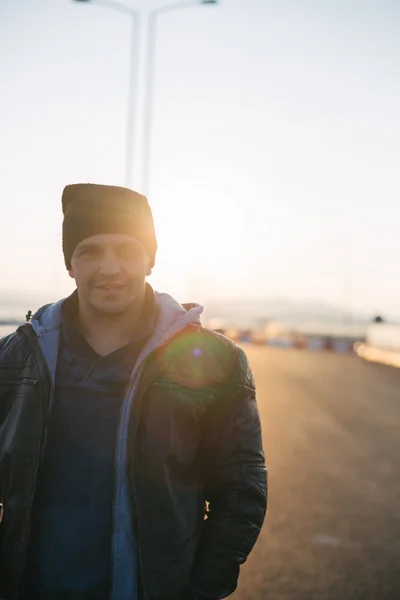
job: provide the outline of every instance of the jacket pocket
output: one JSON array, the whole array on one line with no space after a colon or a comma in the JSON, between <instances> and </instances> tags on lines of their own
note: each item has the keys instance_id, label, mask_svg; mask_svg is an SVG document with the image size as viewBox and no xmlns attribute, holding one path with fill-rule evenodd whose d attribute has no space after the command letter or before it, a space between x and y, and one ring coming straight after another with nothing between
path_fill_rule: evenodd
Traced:
<instances>
[{"instance_id":1,"label":"jacket pocket","mask_svg":"<svg viewBox=\"0 0 400 600\"><path fill-rule=\"evenodd\" d=\"M182 385L178 383L166 381L156 381L151 384L151 387L167 389L192 394L208 397L210 399L214 399L214 395L211 391L205 390L201 388L191 388Z\"/></svg>"}]
</instances>

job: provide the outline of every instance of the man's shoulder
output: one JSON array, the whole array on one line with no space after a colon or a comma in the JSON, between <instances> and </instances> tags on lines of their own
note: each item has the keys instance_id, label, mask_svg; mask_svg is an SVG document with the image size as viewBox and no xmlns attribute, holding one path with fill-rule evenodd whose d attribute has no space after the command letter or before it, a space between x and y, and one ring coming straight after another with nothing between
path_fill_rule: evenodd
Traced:
<instances>
[{"instance_id":1,"label":"man's shoulder","mask_svg":"<svg viewBox=\"0 0 400 600\"><path fill-rule=\"evenodd\" d=\"M29 351L26 344L23 344L21 340L21 333L24 328L29 328L32 326L28 323L21 326L15 331L0 339L0 367L9 366L20 366L24 361Z\"/></svg>"},{"instance_id":2,"label":"man's shoulder","mask_svg":"<svg viewBox=\"0 0 400 600\"><path fill-rule=\"evenodd\" d=\"M18 336L17 331L14 331L5 336L0 339L0 360L5 356L6 356L16 348L18 347Z\"/></svg>"},{"instance_id":3,"label":"man's shoulder","mask_svg":"<svg viewBox=\"0 0 400 600\"><path fill-rule=\"evenodd\" d=\"M248 373L249 369L246 354L233 341L221 334L197 324L192 324L184 329L159 350L157 357L159 364L160 371L175 378L179 378L187 385L200 387L239 380L243 380L244 375Z\"/></svg>"}]
</instances>

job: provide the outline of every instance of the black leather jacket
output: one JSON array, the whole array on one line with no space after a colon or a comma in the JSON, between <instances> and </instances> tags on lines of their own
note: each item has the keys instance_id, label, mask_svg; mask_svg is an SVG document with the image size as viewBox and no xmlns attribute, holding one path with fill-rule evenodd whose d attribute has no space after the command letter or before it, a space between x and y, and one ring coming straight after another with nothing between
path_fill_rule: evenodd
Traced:
<instances>
[{"instance_id":1,"label":"black leather jacket","mask_svg":"<svg viewBox=\"0 0 400 600\"><path fill-rule=\"evenodd\" d=\"M216 600L230 595L236 588L240 565L244 563L258 537L266 512L267 484L260 425L253 380L245 354L224 337L198 326L188 328L149 356L142 374L139 392L134 404L129 440L131 502L138 543L141 600ZM0 342L0 494L4 509L0 530L0 600L19 600L23 595L22 584L30 535L32 508L49 405L50 383L46 365L31 324L26 324ZM206 500L210 508L205 518Z\"/></svg>"}]
</instances>

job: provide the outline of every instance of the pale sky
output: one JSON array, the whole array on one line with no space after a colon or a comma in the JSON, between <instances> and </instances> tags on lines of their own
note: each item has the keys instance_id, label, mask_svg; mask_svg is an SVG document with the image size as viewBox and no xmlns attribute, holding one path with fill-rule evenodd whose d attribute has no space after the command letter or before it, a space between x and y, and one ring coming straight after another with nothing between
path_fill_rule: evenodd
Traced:
<instances>
[{"instance_id":1,"label":"pale sky","mask_svg":"<svg viewBox=\"0 0 400 600\"><path fill-rule=\"evenodd\" d=\"M399 316L400 198L400 1L392 0L221 0L219 6L202 6L164 15L159 20L150 197L159 237L158 262L150 280L156 289L172 293L179 301L204 300L209 297L312 299L359 310ZM130 26L130 18L99 6L63 0L0 0L0 187L1 193L0 292L34 290L53 301L74 289L64 268L61 250L61 192L65 184L83 181L123 185ZM127 4L144 11L169 1L128 0ZM139 167L135 169L135 187L141 192Z\"/></svg>"}]
</instances>

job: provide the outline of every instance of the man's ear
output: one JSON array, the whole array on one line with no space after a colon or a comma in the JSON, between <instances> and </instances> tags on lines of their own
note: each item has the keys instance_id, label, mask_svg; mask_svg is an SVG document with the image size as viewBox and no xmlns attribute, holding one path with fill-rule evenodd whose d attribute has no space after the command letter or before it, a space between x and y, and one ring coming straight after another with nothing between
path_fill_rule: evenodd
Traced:
<instances>
[{"instance_id":1,"label":"man's ear","mask_svg":"<svg viewBox=\"0 0 400 600\"><path fill-rule=\"evenodd\" d=\"M151 259L150 257L146 252L147 256L147 263L146 276L150 276L152 272L152 269L150 265L151 263Z\"/></svg>"},{"instance_id":2,"label":"man's ear","mask_svg":"<svg viewBox=\"0 0 400 600\"><path fill-rule=\"evenodd\" d=\"M72 267L68 270L68 272L69 276L73 279L75 279L74 274Z\"/></svg>"}]
</instances>

